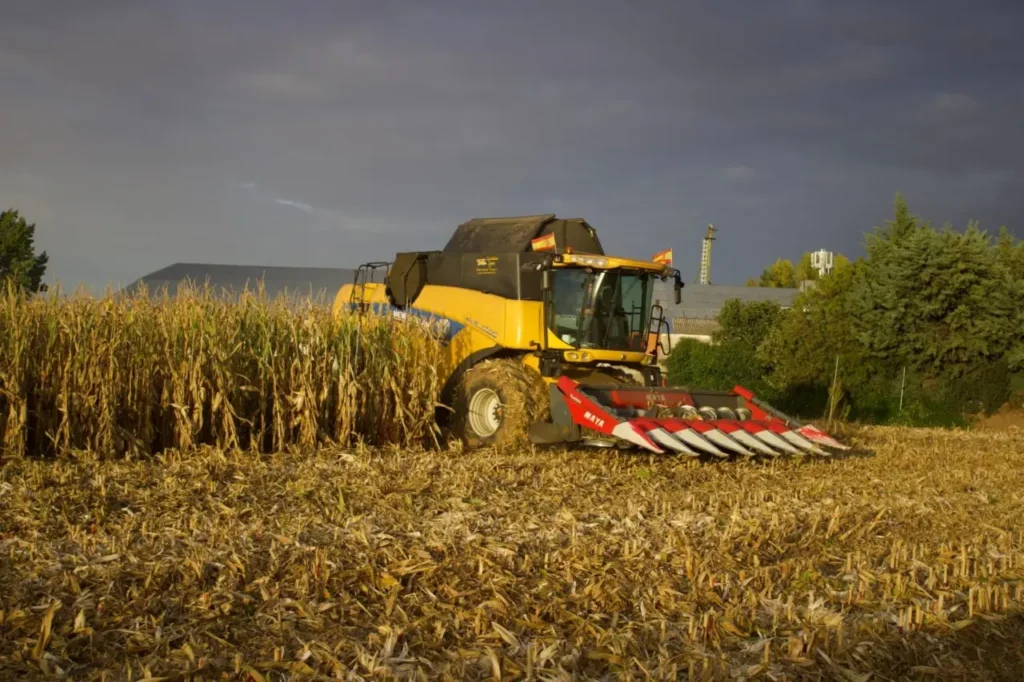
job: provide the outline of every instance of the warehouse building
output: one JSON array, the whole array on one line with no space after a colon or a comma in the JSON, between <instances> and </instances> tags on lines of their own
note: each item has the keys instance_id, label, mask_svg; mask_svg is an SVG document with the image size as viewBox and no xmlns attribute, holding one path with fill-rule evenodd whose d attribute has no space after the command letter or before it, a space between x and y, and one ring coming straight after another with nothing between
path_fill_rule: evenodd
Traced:
<instances>
[{"instance_id":1,"label":"warehouse building","mask_svg":"<svg viewBox=\"0 0 1024 682\"><path fill-rule=\"evenodd\" d=\"M121 293L133 294L143 284L152 295L159 295L164 288L173 297L182 283L187 281L201 287L208 283L217 294L235 297L245 291L255 292L261 284L268 297L273 298L283 294L294 300L311 297L329 307L341 285L355 281L355 269L177 263L140 278L123 289ZM683 288L680 305L674 304L673 285L670 280L656 284L654 302L663 306L673 342L682 338L692 338L707 342L718 328L717 315L727 300L736 299L746 302L759 301L774 301L784 308L791 307L799 289L708 285L689 285ZM382 274L379 270L376 279L380 279Z\"/></svg>"},{"instance_id":2,"label":"warehouse building","mask_svg":"<svg viewBox=\"0 0 1024 682\"><path fill-rule=\"evenodd\" d=\"M744 303L766 301L775 302L785 309L792 306L800 290L795 288L779 288L711 285L688 285L681 291L681 304L674 304L673 285L671 281L657 284L654 295L654 302L661 305L670 327L672 340L691 338L710 342L712 334L719 328L717 316L727 300L738 299Z\"/></svg>"},{"instance_id":3,"label":"warehouse building","mask_svg":"<svg viewBox=\"0 0 1024 682\"><path fill-rule=\"evenodd\" d=\"M192 263L176 263L137 279L119 291L120 294L134 295L143 285L151 296L161 296L164 290L172 297L176 296L179 286L190 284L202 288L208 284L215 295L235 298L247 291L255 294L261 286L268 298L273 299L283 295L292 300L311 299L330 307L337 292L343 284L353 282L355 274L354 269L239 265Z\"/></svg>"}]
</instances>

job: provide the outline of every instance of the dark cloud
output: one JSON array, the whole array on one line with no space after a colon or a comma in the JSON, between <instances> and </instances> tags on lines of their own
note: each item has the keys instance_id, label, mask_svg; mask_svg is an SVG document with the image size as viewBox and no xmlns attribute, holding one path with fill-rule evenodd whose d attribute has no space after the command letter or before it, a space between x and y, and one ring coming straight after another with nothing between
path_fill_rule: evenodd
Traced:
<instances>
[{"instance_id":1,"label":"dark cloud","mask_svg":"<svg viewBox=\"0 0 1024 682\"><path fill-rule=\"evenodd\" d=\"M7 7L0 29L0 82L6 83L0 115L0 202L20 207L40 224L39 242L51 251L51 275L65 281L124 282L175 259L345 266L390 255L395 249L441 245L454 225L470 216L548 211L586 216L599 227L608 246L640 257L673 245L687 274L696 268L700 236L709 221L721 226L714 267L717 282L741 282L776 257L824 247L857 255L864 232L888 218L894 192L903 190L914 209L937 222L980 218L986 228L1015 222L1024 207L1024 137L1014 134L1024 107L1024 53L1017 49L1024 11L1017 3L847 3L806 0L718 3L523 2L485 4L454 0L429 8L417 2L119 2L105 0L59 8L36 0Z\"/></svg>"}]
</instances>

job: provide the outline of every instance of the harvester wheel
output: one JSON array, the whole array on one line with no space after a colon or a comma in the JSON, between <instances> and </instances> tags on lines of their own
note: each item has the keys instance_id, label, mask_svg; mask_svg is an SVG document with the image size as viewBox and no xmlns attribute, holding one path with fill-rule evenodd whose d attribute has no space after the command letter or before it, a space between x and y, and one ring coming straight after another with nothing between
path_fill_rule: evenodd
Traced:
<instances>
[{"instance_id":1,"label":"harvester wheel","mask_svg":"<svg viewBox=\"0 0 1024 682\"><path fill-rule=\"evenodd\" d=\"M527 442L528 427L549 409L549 397L545 384L538 373L515 358L487 359L465 372L457 385L454 398L451 435L462 441L465 447L472 448L488 445L505 445Z\"/></svg>"}]
</instances>

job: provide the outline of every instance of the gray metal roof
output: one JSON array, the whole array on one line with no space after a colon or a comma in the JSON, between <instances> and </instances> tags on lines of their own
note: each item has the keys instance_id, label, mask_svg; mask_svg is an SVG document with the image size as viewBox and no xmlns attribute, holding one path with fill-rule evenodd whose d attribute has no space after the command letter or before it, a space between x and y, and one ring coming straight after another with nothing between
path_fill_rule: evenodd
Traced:
<instances>
[{"instance_id":1,"label":"gray metal roof","mask_svg":"<svg viewBox=\"0 0 1024 682\"><path fill-rule=\"evenodd\" d=\"M273 299L283 294L293 299L312 297L327 305L331 304L336 293L343 284L353 282L355 274L354 269L211 264L195 263L176 263L138 279L118 292L133 296L141 285L145 285L150 295L161 295L164 286L171 297L176 295L179 284L189 282L202 289L208 282L215 294L233 298L246 291L256 293L261 284L268 298ZM376 279L381 279L378 271Z\"/></svg>"},{"instance_id":2,"label":"gray metal roof","mask_svg":"<svg viewBox=\"0 0 1024 682\"><path fill-rule=\"evenodd\" d=\"M783 307L791 307L796 297L799 293L799 289L761 287L702 285L687 285L682 289L680 305L674 304L673 282L656 282L654 298L664 309L665 317L670 320L677 318L696 318L707 319L716 317L727 300L738 299L745 303L757 301L775 301Z\"/></svg>"},{"instance_id":3,"label":"gray metal roof","mask_svg":"<svg viewBox=\"0 0 1024 682\"><path fill-rule=\"evenodd\" d=\"M165 285L170 296L176 295L179 282L190 281L201 288L207 282L215 289L215 293L234 297L247 289L255 293L261 282L267 295L272 299L283 293L293 299L313 297L330 306L337 291L343 284L354 282L355 269L185 263L176 263L138 279L122 289L119 293L132 295L137 291L140 284L145 284L151 294L159 294ZM654 297L663 306L666 319L671 321L682 318L714 319L727 300L737 298L745 302L756 301L774 301L785 307L791 306L800 289L707 285L688 285L683 288L680 306L673 303L673 283L668 281L656 283ZM384 271L377 271L375 279L380 282Z\"/></svg>"}]
</instances>

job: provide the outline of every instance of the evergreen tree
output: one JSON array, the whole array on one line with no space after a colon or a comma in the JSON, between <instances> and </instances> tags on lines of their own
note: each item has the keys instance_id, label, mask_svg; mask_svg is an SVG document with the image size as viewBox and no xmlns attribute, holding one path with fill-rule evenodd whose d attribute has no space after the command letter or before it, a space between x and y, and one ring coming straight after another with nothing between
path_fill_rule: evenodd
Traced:
<instances>
[{"instance_id":1,"label":"evergreen tree","mask_svg":"<svg viewBox=\"0 0 1024 682\"><path fill-rule=\"evenodd\" d=\"M997 246L999 258L1010 271L1012 276L1016 279L1020 280L1024 280L1024 241L1018 240L1011 234L1007 227L1003 226L1000 230Z\"/></svg>"},{"instance_id":2,"label":"evergreen tree","mask_svg":"<svg viewBox=\"0 0 1024 682\"><path fill-rule=\"evenodd\" d=\"M1004 358L1019 340L1024 319L1021 309L1021 281L1014 278L988 237L973 223L961 234L947 227L938 232L911 215L903 198L897 195L895 216L886 227L869 236L867 245L870 267L864 268L852 284L851 297L856 337L871 356L896 368L905 366L929 376L963 377L973 366Z\"/></svg>"},{"instance_id":3,"label":"evergreen tree","mask_svg":"<svg viewBox=\"0 0 1024 682\"><path fill-rule=\"evenodd\" d=\"M789 412L820 415L838 362L840 382L853 418L926 424L962 423L964 414L990 411L1004 404L1010 393L1012 370L1024 374L1024 244L1003 228L995 241L972 222L960 233L947 226L938 231L911 213L901 194L896 196L892 219L866 238L867 258L854 262L837 255L831 274L821 278L810 266L811 254L805 254L795 267L781 259L749 285L780 286L811 278L817 284L799 295L792 310L772 312L731 302L721 313L722 330L716 336L717 351L693 348L690 354L703 379L723 386L742 374L753 385L753 373L763 371L770 393ZM757 348L756 358L749 357L750 348ZM685 369L677 362L677 374Z\"/></svg>"},{"instance_id":4,"label":"evergreen tree","mask_svg":"<svg viewBox=\"0 0 1024 682\"><path fill-rule=\"evenodd\" d=\"M1002 266L1006 268L1018 289L1024 286L1024 240L1016 240L1005 226L1000 231L997 246L997 255ZM1007 361L1012 370L1024 374L1024 338L1024 328L1007 354ZM1020 303L1020 307L1024 307L1024 303Z\"/></svg>"}]
</instances>

